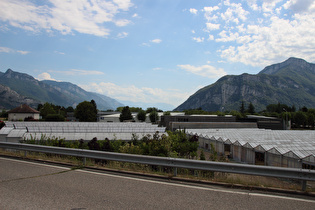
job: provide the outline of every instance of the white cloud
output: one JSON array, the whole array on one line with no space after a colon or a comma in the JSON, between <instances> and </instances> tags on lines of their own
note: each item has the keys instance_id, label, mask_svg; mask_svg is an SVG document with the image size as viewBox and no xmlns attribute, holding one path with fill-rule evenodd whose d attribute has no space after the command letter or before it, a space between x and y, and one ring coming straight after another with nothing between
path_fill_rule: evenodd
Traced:
<instances>
[{"instance_id":1,"label":"white cloud","mask_svg":"<svg viewBox=\"0 0 315 210\"><path fill-rule=\"evenodd\" d=\"M31 53L29 51L17 50L11 48L5 47L0 47L0 54L1 52L6 53L18 53L24 55Z\"/></svg>"},{"instance_id":2,"label":"white cloud","mask_svg":"<svg viewBox=\"0 0 315 210\"><path fill-rule=\"evenodd\" d=\"M249 5L252 10L256 11L260 10L260 7L257 5L256 0L247 0L247 4Z\"/></svg>"},{"instance_id":3,"label":"white cloud","mask_svg":"<svg viewBox=\"0 0 315 210\"><path fill-rule=\"evenodd\" d=\"M64 52L54 51L54 53L62 55L66 55L65 54Z\"/></svg>"},{"instance_id":4,"label":"white cloud","mask_svg":"<svg viewBox=\"0 0 315 210\"><path fill-rule=\"evenodd\" d=\"M59 73L66 75L76 75L74 76L83 75L103 75L104 73L100 71L90 70L85 70L75 69L71 69L66 71L61 71L51 70L48 72Z\"/></svg>"},{"instance_id":5,"label":"white cloud","mask_svg":"<svg viewBox=\"0 0 315 210\"><path fill-rule=\"evenodd\" d=\"M231 62L240 62L247 65L263 67L272 63L278 62L293 56L302 58L311 62L315 61L315 41L314 37L315 31L315 0L267 0L263 1L253 0L246 0L248 11L243 7L244 1L226 0L214 7L206 7L202 10L206 19L205 22L206 26L204 32L208 33L208 41L216 41L218 46L220 42L225 44L218 47L216 51L222 59ZM198 37L198 32L193 36ZM216 19L212 18L217 15Z\"/></svg>"},{"instance_id":6,"label":"white cloud","mask_svg":"<svg viewBox=\"0 0 315 210\"><path fill-rule=\"evenodd\" d=\"M274 16L270 19L271 23L267 26L251 25L247 26L247 36L234 37L235 40L241 43L240 38L247 41L242 42L242 45L236 46L230 46L224 50L218 51L221 53L221 57L234 62L241 62L248 65L257 66L264 66L274 62L285 59L289 57L299 57L311 61L315 61L315 41L314 37L315 31L315 15L307 15L295 14L292 21ZM232 38L232 36L226 38Z\"/></svg>"},{"instance_id":7,"label":"white cloud","mask_svg":"<svg viewBox=\"0 0 315 210\"><path fill-rule=\"evenodd\" d=\"M41 5L35 5L33 1L19 0L2 0L0 3L0 20L9 23L11 26L21 28L28 31L38 32L43 30L47 32L57 31L63 34L71 34L75 32L90 34L97 36L109 36L110 30L105 24L113 21L117 26L124 26L130 23L130 21L125 19L120 20L116 20L116 15L123 11L127 11L132 5L129 0L97 1L79 0L71 0L67 1L59 0L52 0L41 3Z\"/></svg>"},{"instance_id":8,"label":"white cloud","mask_svg":"<svg viewBox=\"0 0 315 210\"><path fill-rule=\"evenodd\" d=\"M193 8L190 8L189 12L190 10L190 13L195 14L197 14L198 10Z\"/></svg>"},{"instance_id":9,"label":"white cloud","mask_svg":"<svg viewBox=\"0 0 315 210\"><path fill-rule=\"evenodd\" d=\"M230 32L227 36L227 31L224 30L220 32L219 35L222 38L218 38L217 37L216 42L227 42L236 41L238 39L239 35L236 31L236 33L232 33Z\"/></svg>"},{"instance_id":10,"label":"white cloud","mask_svg":"<svg viewBox=\"0 0 315 210\"><path fill-rule=\"evenodd\" d=\"M286 9L290 9L297 13L302 13L307 12L307 13L311 12L315 12L315 1L313 0L289 0L282 6Z\"/></svg>"},{"instance_id":11,"label":"white cloud","mask_svg":"<svg viewBox=\"0 0 315 210\"><path fill-rule=\"evenodd\" d=\"M0 52L7 53L13 53L16 51L10 48L4 47L0 47Z\"/></svg>"},{"instance_id":12,"label":"white cloud","mask_svg":"<svg viewBox=\"0 0 315 210\"><path fill-rule=\"evenodd\" d=\"M120 19L122 20L118 20L114 21L117 26L122 27L127 25L132 21L130 21L126 19Z\"/></svg>"},{"instance_id":13,"label":"white cloud","mask_svg":"<svg viewBox=\"0 0 315 210\"><path fill-rule=\"evenodd\" d=\"M113 0L113 1L118 7L120 9L124 11L128 11L131 6L133 6L133 3L132 5L131 0Z\"/></svg>"},{"instance_id":14,"label":"white cloud","mask_svg":"<svg viewBox=\"0 0 315 210\"><path fill-rule=\"evenodd\" d=\"M208 41L214 40L214 36L210 34L208 38Z\"/></svg>"},{"instance_id":15,"label":"white cloud","mask_svg":"<svg viewBox=\"0 0 315 210\"><path fill-rule=\"evenodd\" d=\"M154 43L158 43L157 44L162 42L162 40L160 39L153 39L155 40L151 40L150 42Z\"/></svg>"},{"instance_id":16,"label":"white cloud","mask_svg":"<svg viewBox=\"0 0 315 210\"><path fill-rule=\"evenodd\" d=\"M120 86L113 83L108 83L103 82L99 83L94 83L87 85L81 85L79 86L88 91L92 91L123 101L141 102L150 103L164 103L171 104L178 107L179 102L182 102L188 98L192 93L186 93L179 90L170 89L172 90L166 90L158 88L142 87L137 87L133 85L127 86Z\"/></svg>"},{"instance_id":17,"label":"white cloud","mask_svg":"<svg viewBox=\"0 0 315 210\"><path fill-rule=\"evenodd\" d=\"M117 38L124 38L128 36L128 33L126 32L120 32L122 33L118 33Z\"/></svg>"},{"instance_id":18,"label":"white cloud","mask_svg":"<svg viewBox=\"0 0 315 210\"><path fill-rule=\"evenodd\" d=\"M56 80L52 78L50 74L46 72L43 73L38 75L37 79L41 81L42 80L51 80L56 81Z\"/></svg>"},{"instance_id":19,"label":"white cloud","mask_svg":"<svg viewBox=\"0 0 315 210\"><path fill-rule=\"evenodd\" d=\"M215 7L204 7L204 9L203 9L205 13L210 14L214 11L219 10L219 7L217 6L213 6Z\"/></svg>"},{"instance_id":20,"label":"white cloud","mask_svg":"<svg viewBox=\"0 0 315 210\"><path fill-rule=\"evenodd\" d=\"M152 46L148 43L142 43L141 46L149 47Z\"/></svg>"},{"instance_id":21,"label":"white cloud","mask_svg":"<svg viewBox=\"0 0 315 210\"><path fill-rule=\"evenodd\" d=\"M270 0L263 2L262 6L262 10L265 12L269 12L269 13L273 12L273 11L276 7L276 6L278 3L284 1L282 0Z\"/></svg>"},{"instance_id":22,"label":"white cloud","mask_svg":"<svg viewBox=\"0 0 315 210\"><path fill-rule=\"evenodd\" d=\"M248 11L244 10L241 4L242 3L235 4L237 3L231 3L228 1L224 1L225 5L228 6L227 10L223 13L221 13L221 18L226 21L229 22L235 22L237 25L240 21L238 20L244 21L247 19L247 15L250 13Z\"/></svg>"},{"instance_id":23,"label":"white cloud","mask_svg":"<svg viewBox=\"0 0 315 210\"><path fill-rule=\"evenodd\" d=\"M17 50L16 52L21 54L24 55L31 53L28 51Z\"/></svg>"},{"instance_id":24,"label":"white cloud","mask_svg":"<svg viewBox=\"0 0 315 210\"><path fill-rule=\"evenodd\" d=\"M204 7L203 11L205 12L204 16L207 20L208 21L213 21L217 20L218 16L214 15L213 12L220 9L219 8L218 6L217 6L213 6L215 7Z\"/></svg>"},{"instance_id":25,"label":"white cloud","mask_svg":"<svg viewBox=\"0 0 315 210\"><path fill-rule=\"evenodd\" d=\"M218 68L208 65L198 66L194 66L187 64L185 65L178 65L178 67L184 70L200 76L209 78L214 79L219 78L227 74L222 68Z\"/></svg>"},{"instance_id":26,"label":"white cloud","mask_svg":"<svg viewBox=\"0 0 315 210\"><path fill-rule=\"evenodd\" d=\"M71 74L78 75L103 75L104 73L99 71L89 70L84 70L74 69L69 70L71 71L67 71Z\"/></svg>"},{"instance_id":27,"label":"white cloud","mask_svg":"<svg viewBox=\"0 0 315 210\"><path fill-rule=\"evenodd\" d=\"M206 23L206 30L209 31L216 30L220 28L220 24L218 24L208 23L210 22Z\"/></svg>"},{"instance_id":28,"label":"white cloud","mask_svg":"<svg viewBox=\"0 0 315 210\"><path fill-rule=\"evenodd\" d=\"M193 40L199 43L204 42L204 37L193 37Z\"/></svg>"}]
</instances>

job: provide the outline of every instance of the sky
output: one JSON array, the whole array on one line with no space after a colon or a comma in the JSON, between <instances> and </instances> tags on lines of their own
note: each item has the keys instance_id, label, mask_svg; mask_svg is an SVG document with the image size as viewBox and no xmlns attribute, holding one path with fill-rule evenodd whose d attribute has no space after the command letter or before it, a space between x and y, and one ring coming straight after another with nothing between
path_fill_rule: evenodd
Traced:
<instances>
[{"instance_id":1,"label":"sky","mask_svg":"<svg viewBox=\"0 0 315 210\"><path fill-rule=\"evenodd\" d=\"M50 80L70 82L88 91L100 93L122 102L129 101L135 103L168 104L174 108L180 105L199 89L214 83L224 75L257 74L266 66L284 61L290 57L300 58L315 64L315 0L163 0L0 0L0 71L4 72L9 68L15 71L28 74L39 80Z\"/></svg>"}]
</instances>

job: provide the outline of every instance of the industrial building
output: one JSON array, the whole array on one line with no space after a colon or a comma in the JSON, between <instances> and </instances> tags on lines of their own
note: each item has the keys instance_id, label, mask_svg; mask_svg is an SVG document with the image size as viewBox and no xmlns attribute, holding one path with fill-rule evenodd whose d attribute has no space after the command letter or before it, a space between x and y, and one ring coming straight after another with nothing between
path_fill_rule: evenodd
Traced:
<instances>
[{"instance_id":1,"label":"industrial building","mask_svg":"<svg viewBox=\"0 0 315 210\"><path fill-rule=\"evenodd\" d=\"M228 157L230 160L250 164L254 164L270 166L290 167L295 168L304 168L315 169L315 130L298 130L277 130L255 129L187 129L186 133L190 135L195 135L199 137L199 146L209 151L214 148L218 155L224 157Z\"/></svg>"},{"instance_id":2,"label":"industrial building","mask_svg":"<svg viewBox=\"0 0 315 210\"><path fill-rule=\"evenodd\" d=\"M165 115L161 116L160 126L166 127L166 129L173 131L177 129L198 129L205 128L203 129L226 128L256 128L278 130L283 130L290 129L290 127L285 127L285 124L282 119L278 119L273 117L269 117L252 115L247 115L246 118L238 119L234 116L230 115L221 116L215 115L186 115L183 113L179 113L175 115Z\"/></svg>"}]
</instances>

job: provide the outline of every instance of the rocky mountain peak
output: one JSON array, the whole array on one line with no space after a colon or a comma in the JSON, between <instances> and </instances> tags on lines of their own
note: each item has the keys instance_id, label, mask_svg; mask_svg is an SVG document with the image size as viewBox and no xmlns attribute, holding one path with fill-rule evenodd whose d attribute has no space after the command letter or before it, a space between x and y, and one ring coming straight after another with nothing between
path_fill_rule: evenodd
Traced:
<instances>
[{"instance_id":1,"label":"rocky mountain peak","mask_svg":"<svg viewBox=\"0 0 315 210\"><path fill-rule=\"evenodd\" d=\"M285 61L281 63L271 65L264 68L259 74L267 74L271 75L276 74L281 70L287 67L293 68L297 71L304 71L306 68L308 71L312 71L310 72L315 73L315 64L309 63L306 61L302 59L293 57L291 57Z\"/></svg>"},{"instance_id":2,"label":"rocky mountain peak","mask_svg":"<svg viewBox=\"0 0 315 210\"><path fill-rule=\"evenodd\" d=\"M309 63L302 59L292 57L281 63L268 66L262 70L259 74L253 75L246 74L238 75L227 75L218 80L216 83L209 85L199 90L191 96L182 104L175 109L177 111L202 108L203 110L212 111L225 110L238 110L242 101L244 101L248 104L251 102L255 107L257 112L263 110L267 105L281 103L298 107L314 107L315 101L315 64Z\"/></svg>"},{"instance_id":3,"label":"rocky mountain peak","mask_svg":"<svg viewBox=\"0 0 315 210\"><path fill-rule=\"evenodd\" d=\"M10 69L9 69L1 76L3 77L12 79L25 80L36 82L38 80L35 80L35 78L27 74L23 73L16 72Z\"/></svg>"}]
</instances>

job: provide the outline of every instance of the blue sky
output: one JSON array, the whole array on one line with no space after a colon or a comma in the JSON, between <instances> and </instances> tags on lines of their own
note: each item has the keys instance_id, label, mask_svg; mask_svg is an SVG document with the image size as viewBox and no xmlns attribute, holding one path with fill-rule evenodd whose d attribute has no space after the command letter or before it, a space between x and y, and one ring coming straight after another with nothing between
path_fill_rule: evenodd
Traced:
<instances>
[{"instance_id":1,"label":"blue sky","mask_svg":"<svg viewBox=\"0 0 315 210\"><path fill-rule=\"evenodd\" d=\"M216 81L224 75L238 75L244 73L256 74L266 66L283 61L290 57L302 58L309 62L315 63L315 0L309 0L211 0L67 0L0 0L0 71L4 72L8 69L29 74L40 80L47 79L70 82L78 85L88 91L97 92L121 101L130 101L136 103L166 103L175 108L199 89Z\"/></svg>"}]
</instances>

